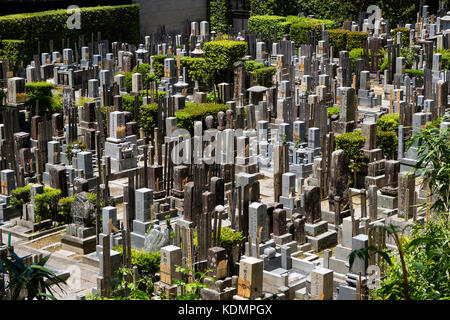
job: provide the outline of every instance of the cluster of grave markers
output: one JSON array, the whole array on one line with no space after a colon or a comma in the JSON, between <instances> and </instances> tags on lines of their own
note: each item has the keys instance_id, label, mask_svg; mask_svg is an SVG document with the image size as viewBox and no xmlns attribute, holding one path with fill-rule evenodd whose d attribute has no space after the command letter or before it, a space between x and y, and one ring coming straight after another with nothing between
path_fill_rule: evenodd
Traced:
<instances>
[{"instance_id":1,"label":"cluster of grave markers","mask_svg":"<svg viewBox=\"0 0 450 320\"><path fill-rule=\"evenodd\" d=\"M96 291L110 297L116 270L121 266L131 267L131 249L144 249L149 252L161 251L160 279L155 285L155 295L163 291L171 298L183 293L183 287L176 284L182 277L176 266L209 273L216 281L205 280L209 286L201 291L201 299L270 299L275 296L281 299L334 299L333 282L339 282L337 299L357 299L368 286L367 266L380 263L378 254L367 260L358 257L350 269L347 258L351 251L372 246L382 249L394 241L372 226L383 224L405 225L409 222L423 222L425 218L416 211L415 204L430 200L427 190L416 190L414 177L406 173L417 161L417 143L406 152L405 141L426 123L443 116L448 104L449 73L442 70L440 54L433 54L434 47L448 47L448 35L438 19L431 18L425 6L414 27L410 24L410 45L421 47L413 69L425 70L423 84L405 74L405 58L400 56L400 42L394 43L388 20L378 20L364 45L364 57L353 64L346 50L335 55L325 28L319 41L309 33L306 44L297 49L287 36L276 42L277 35L229 34L229 39L248 42L248 58L277 67L275 87L254 86L247 89L243 62L234 63L233 83L218 83L217 101L228 104L228 111L217 114L217 124L211 115L194 123L194 136L186 140L172 134L178 125L174 113L184 107L186 101L206 102L206 94L188 79L180 66L180 56L202 56L201 44L223 36L210 31L207 22L192 22L190 34L155 34L146 36L136 51L136 45L97 39L85 46L83 37L71 48L39 54L26 69L26 78L12 77L4 60L0 80L6 79L10 109L3 112L3 123L0 127L1 149L1 171L0 222L19 216L34 227L33 200L18 214L9 204L12 189L32 183L44 184L61 190L64 196L76 195L71 212L74 219L62 237L63 248L84 254L83 261L100 266ZM57 87L63 87L63 114L53 114L50 120L37 109L27 111L24 106L25 81L52 80ZM360 129L366 140L363 150L365 166L352 189L349 185L349 159L343 150L335 150L335 135ZM142 74L135 72L132 77L132 95L136 96L133 112L123 111L121 95L126 94L125 77L119 71L129 72L140 63L152 63L151 56L165 54L164 75L160 83L144 83ZM376 144L376 119L387 113L400 113L398 160L388 160ZM158 102L158 123L151 138L138 128L139 93L147 88L144 104ZM230 252L220 246L222 226L244 233L245 242ZM381 75L377 72L382 48L388 48L388 66L383 75L385 100L371 88L371 83L380 83ZM171 154L183 143L196 162L176 164ZM129 181L120 197L110 195L110 182L125 178ZM368 31L368 21L363 19L359 23L345 22L344 29ZM211 154L214 163L206 163L204 153L211 146L204 138L206 133L217 143ZM264 176L273 177L273 195L263 195ZM123 219L118 221L116 207L106 205L111 200L123 203ZM327 118L327 107L340 106L339 117ZM79 96L94 99L80 107L73 106ZM97 206L90 205L86 192L97 193ZM42 185L33 185L30 198L43 191ZM164 99L157 99L156 90L168 93ZM88 151L80 151L77 140L83 141ZM122 244L123 256L111 248ZM359 199L360 210L355 210L354 197ZM102 107L106 109L106 128L103 121ZM69 160L67 149L74 142ZM194 281L194 274L189 274L188 281ZM134 268L134 278L139 277L138 270ZM441 127L448 127L450 122L444 121ZM323 264L318 256L323 251Z\"/></svg>"}]
</instances>

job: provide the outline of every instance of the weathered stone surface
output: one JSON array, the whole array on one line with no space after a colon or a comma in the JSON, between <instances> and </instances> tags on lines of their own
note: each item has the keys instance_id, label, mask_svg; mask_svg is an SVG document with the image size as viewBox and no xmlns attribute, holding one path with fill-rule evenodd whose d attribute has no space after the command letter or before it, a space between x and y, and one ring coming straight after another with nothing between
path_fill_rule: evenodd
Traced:
<instances>
[{"instance_id":1,"label":"weathered stone surface","mask_svg":"<svg viewBox=\"0 0 450 320\"><path fill-rule=\"evenodd\" d=\"M163 247L170 245L170 241L169 237L165 234L155 229L152 229L145 237L144 247L144 251L150 253L156 252L160 250Z\"/></svg>"},{"instance_id":2,"label":"weathered stone surface","mask_svg":"<svg viewBox=\"0 0 450 320\"><path fill-rule=\"evenodd\" d=\"M334 198L338 195L341 199L341 210L345 209L346 205L348 204L349 198L348 173L349 164L349 160L346 154L343 150L335 150L332 154L330 173L329 186L329 205L330 211L335 211L335 205Z\"/></svg>"},{"instance_id":3,"label":"weathered stone surface","mask_svg":"<svg viewBox=\"0 0 450 320\"><path fill-rule=\"evenodd\" d=\"M89 200L86 192L82 192L77 194L71 205L71 214L73 218L74 223L78 225L87 226L91 225L94 218L94 214L95 208L93 204Z\"/></svg>"}]
</instances>

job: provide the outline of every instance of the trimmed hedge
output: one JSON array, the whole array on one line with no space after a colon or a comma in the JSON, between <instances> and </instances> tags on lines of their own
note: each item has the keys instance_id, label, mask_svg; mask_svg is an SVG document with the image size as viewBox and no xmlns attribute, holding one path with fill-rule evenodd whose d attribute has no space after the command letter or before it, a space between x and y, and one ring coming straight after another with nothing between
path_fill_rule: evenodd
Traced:
<instances>
[{"instance_id":1,"label":"trimmed hedge","mask_svg":"<svg viewBox=\"0 0 450 320\"><path fill-rule=\"evenodd\" d=\"M154 73L158 79L162 78L164 75L164 59L168 57L165 55L155 55L157 56L153 56L152 58Z\"/></svg>"},{"instance_id":2,"label":"trimmed hedge","mask_svg":"<svg viewBox=\"0 0 450 320\"><path fill-rule=\"evenodd\" d=\"M84 34L85 40L90 39L92 33L101 32L102 38L110 41L121 40L125 42L136 43L139 41L139 5L131 4L133 5L108 6L104 6L80 8L81 20L81 29L67 29L67 20L72 14L67 13L66 9L29 13L25 13L3 16L0 17L0 33L3 39L9 39L24 40L26 45L23 52L25 61L23 63L29 63L34 53L37 52L37 42L40 41L40 52L49 52L49 40L54 40L55 50L60 50L59 45L63 39L78 39L78 35Z\"/></svg>"},{"instance_id":3,"label":"trimmed hedge","mask_svg":"<svg viewBox=\"0 0 450 320\"><path fill-rule=\"evenodd\" d=\"M376 143L378 148L382 149L383 155L387 157L389 159L394 159L397 151L398 141L397 132L395 131L377 131L376 136Z\"/></svg>"},{"instance_id":4,"label":"trimmed hedge","mask_svg":"<svg viewBox=\"0 0 450 320\"><path fill-rule=\"evenodd\" d=\"M350 51L357 48L362 48L363 46L363 41L368 39L368 32L348 32L347 37L346 51Z\"/></svg>"},{"instance_id":5,"label":"trimmed hedge","mask_svg":"<svg viewBox=\"0 0 450 320\"><path fill-rule=\"evenodd\" d=\"M377 127L377 131L392 131L397 132L399 124L399 116L398 112L393 114L385 114L378 118L376 122Z\"/></svg>"},{"instance_id":6,"label":"trimmed hedge","mask_svg":"<svg viewBox=\"0 0 450 320\"><path fill-rule=\"evenodd\" d=\"M209 79L208 67L205 58L180 57L180 62L181 68L180 75L184 74L182 73L184 68L186 68L186 75L188 79L185 80L185 82L189 82L187 80L191 79L199 82L199 85L204 85L208 83Z\"/></svg>"},{"instance_id":7,"label":"trimmed hedge","mask_svg":"<svg viewBox=\"0 0 450 320\"><path fill-rule=\"evenodd\" d=\"M396 44L398 40L396 39L398 38L397 35L398 32L401 32L401 47L409 48L409 41L410 29L408 28L395 28L394 31L394 43Z\"/></svg>"},{"instance_id":8,"label":"trimmed hedge","mask_svg":"<svg viewBox=\"0 0 450 320\"><path fill-rule=\"evenodd\" d=\"M273 76L274 76L276 72L276 68L274 67L263 67L265 68L260 68L253 71L252 74L257 85L259 85L264 86L269 88L272 87L273 83Z\"/></svg>"},{"instance_id":9,"label":"trimmed hedge","mask_svg":"<svg viewBox=\"0 0 450 320\"><path fill-rule=\"evenodd\" d=\"M55 86L51 83L45 82L46 81L42 81L40 82L36 82L26 83L25 86L25 91L27 95L40 96L52 96L52 90Z\"/></svg>"},{"instance_id":10,"label":"trimmed hedge","mask_svg":"<svg viewBox=\"0 0 450 320\"><path fill-rule=\"evenodd\" d=\"M132 260L131 262L133 266L137 266L140 274L143 276L150 276L154 277L154 275L160 271L160 251L152 253L146 253L143 249L139 250L133 249L131 251ZM120 245L118 246L114 246L112 249L118 252L122 255L123 253L123 249Z\"/></svg>"},{"instance_id":11,"label":"trimmed hedge","mask_svg":"<svg viewBox=\"0 0 450 320\"><path fill-rule=\"evenodd\" d=\"M153 136L153 131L157 124L158 105L159 104L155 103L153 104L140 106L139 113L138 121L138 126L143 129L147 137L148 136Z\"/></svg>"},{"instance_id":12,"label":"trimmed hedge","mask_svg":"<svg viewBox=\"0 0 450 320\"><path fill-rule=\"evenodd\" d=\"M435 52L437 53L441 53L442 55L442 69L445 70L450 70L450 50L446 49L440 49Z\"/></svg>"},{"instance_id":13,"label":"trimmed hedge","mask_svg":"<svg viewBox=\"0 0 450 320\"><path fill-rule=\"evenodd\" d=\"M210 24L211 30L218 32L227 33L229 28L231 25L231 5L230 1L224 0L210 0Z\"/></svg>"},{"instance_id":14,"label":"trimmed hedge","mask_svg":"<svg viewBox=\"0 0 450 320\"><path fill-rule=\"evenodd\" d=\"M328 30L329 36L329 44L334 47L334 52L336 56L340 51L341 51L346 49L347 45L347 38L348 32L347 30L339 29L331 29L333 30Z\"/></svg>"},{"instance_id":15,"label":"trimmed hedge","mask_svg":"<svg viewBox=\"0 0 450 320\"><path fill-rule=\"evenodd\" d=\"M297 47L298 47L303 44L306 44L307 40L307 33L309 32L313 32L316 36L317 39L321 39L320 38L322 27L323 26L319 23L314 21L302 21L292 24L290 28L290 39L294 41Z\"/></svg>"},{"instance_id":16,"label":"trimmed hedge","mask_svg":"<svg viewBox=\"0 0 450 320\"><path fill-rule=\"evenodd\" d=\"M21 61L31 61L32 57L32 53L27 46L24 40L0 40L0 59L11 59L12 61L14 71L17 71ZM1 31L1 24L0 27L0 35L4 36Z\"/></svg>"},{"instance_id":17,"label":"trimmed hedge","mask_svg":"<svg viewBox=\"0 0 450 320\"><path fill-rule=\"evenodd\" d=\"M218 104L204 104L186 103L186 107L184 109L180 110L175 113L178 123L178 128L184 128L192 133L194 128L195 121L204 121L205 117L210 115L214 117L215 121L217 121L217 114L220 110L224 112L228 109L228 105Z\"/></svg>"},{"instance_id":18,"label":"trimmed hedge","mask_svg":"<svg viewBox=\"0 0 450 320\"><path fill-rule=\"evenodd\" d=\"M319 33L320 35L321 25L325 24L327 28L333 28L337 27L337 23L331 20L309 18L303 17L291 16L283 17L285 16L269 15L257 15L249 17L248 24L249 32L257 34L261 33L264 34L273 33L276 27L277 33L277 38L280 40L283 34L290 34L292 39L291 29L292 25L298 23L302 23L307 24L313 26L319 25L320 27Z\"/></svg>"},{"instance_id":19,"label":"trimmed hedge","mask_svg":"<svg viewBox=\"0 0 450 320\"><path fill-rule=\"evenodd\" d=\"M327 115L329 118L334 115L338 115L339 117L340 111L340 107L328 107L327 110Z\"/></svg>"},{"instance_id":20,"label":"trimmed hedge","mask_svg":"<svg viewBox=\"0 0 450 320\"><path fill-rule=\"evenodd\" d=\"M335 151L340 149L344 150L350 160L354 162L349 166L354 172L358 172L362 169L363 159L362 149L364 145L366 138L362 135L361 130L356 130L356 131L344 133L340 134L335 137L336 147Z\"/></svg>"},{"instance_id":21,"label":"trimmed hedge","mask_svg":"<svg viewBox=\"0 0 450 320\"><path fill-rule=\"evenodd\" d=\"M206 42L203 49L206 63L209 69L212 70L224 71L232 68L234 62L241 60L245 55L247 51L248 47L246 42L240 41L223 40L219 41Z\"/></svg>"}]
</instances>

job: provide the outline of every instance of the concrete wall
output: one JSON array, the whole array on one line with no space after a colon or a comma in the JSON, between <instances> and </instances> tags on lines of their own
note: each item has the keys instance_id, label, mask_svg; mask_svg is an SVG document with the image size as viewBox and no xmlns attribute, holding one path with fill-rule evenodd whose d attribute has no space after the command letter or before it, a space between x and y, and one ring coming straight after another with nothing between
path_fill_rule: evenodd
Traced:
<instances>
[{"instance_id":1,"label":"concrete wall","mask_svg":"<svg viewBox=\"0 0 450 320\"><path fill-rule=\"evenodd\" d=\"M165 25L166 32L186 32L185 30L186 20L199 22L207 19L207 0L137 0L133 1L140 4L140 15L141 35L144 36L153 32L156 32L159 26Z\"/></svg>"}]
</instances>

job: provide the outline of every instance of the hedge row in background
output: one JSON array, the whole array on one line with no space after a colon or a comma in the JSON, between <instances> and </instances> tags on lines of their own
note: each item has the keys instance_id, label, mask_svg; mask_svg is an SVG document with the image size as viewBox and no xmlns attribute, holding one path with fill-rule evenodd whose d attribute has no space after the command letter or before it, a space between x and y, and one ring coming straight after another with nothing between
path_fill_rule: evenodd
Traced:
<instances>
[{"instance_id":1,"label":"hedge row in background","mask_svg":"<svg viewBox=\"0 0 450 320\"><path fill-rule=\"evenodd\" d=\"M363 43L368 37L368 32L352 32L347 30L341 29L334 29L332 30L328 30L329 34L329 38L330 46L333 46L335 54L338 54L338 52L344 50L351 51L355 49L361 48L363 47Z\"/></svg>"},{"instance_id":2,"label":"hedge row in background","mask_svg":"<svg viewBox=\"0 0 450 320\"><path fill-rule=\"evenodd\" d=\"M397 150L398 143L398 139L397 134L399 123L399 114L386 114L377 119L376 124L377 125L376 142L377 146L383 151L383 155L390 159L395 159Z\"/></svg>"},{"instance_id":3,"label":"hedge row in background","mask_svg":"<svg viewBox=\"0 0 450 320\"><path fill-rule=\"evenodd\" d=\"M25 40L26 46L18 49L19 54L23 54L25 64L29 63L33 55L37 52L38 46L38 39L40 42L40 52L49 52L49 41L54 40L54 50L61 50L60 46L62 39L66 40L69 39L71 44L81 35L85 35L85 44L90 42L92 32L97 39L97 32L101 32L102 39L107 39L110 41L120 40L136 44L139 40L139 5L122 5L120 6L105 6L80 8L81 20L81 29L67 29L67 21L71 14L68 14L66 9L30 13L26 13L4 16L0 16L0 34L3 39ZM15 55L9 46L7 54L11 57Z\"/></svg>"},{"instance_id":4,"label":"hedge row in background","mask_svg":"<svg viewBox=\"0 0 450 320\"><path fill-rule=\"evenodd\" d=\"M258 15L249 17L248 24L249 32L257 34L266 34L273 33L276 28L277 34L278 39L281 39L282 35L291 33L291 29L294 24L300 23L304 28L315 29L319 26L319 37L320 35L321 24L325 24L326 28L334 28L338 26L334 21L330 20L325 20L302 17L292 16L282 17L284 16L268 15ZM301 27L296 27L296 31ZM292 33L291 36L292 39Z\"/></svg>"},{"instance_id":5,"label":"hedge row in background","mask_svg":"<svg viewBox=\"0 0 450 320\"><path fill-rule=\"evenodd\" d=\"M210 0L210 28L216 32L227 33L229 28L231 27L231 2L226 0Z\"/></svg>"},{"instance_id":6,"label":"hedge row in background","mask_svg":"<svg viewBox=\"0 0 450 320\"><path fill-rule=\"evenodd\" d=\"M24 40L0 40L0 59L12 59L13 68L16 72L21 61L30 61L32 57L32 54L27 48ZM1 36L1 31L0 34Z\"/></svg>"}]
</instances>

